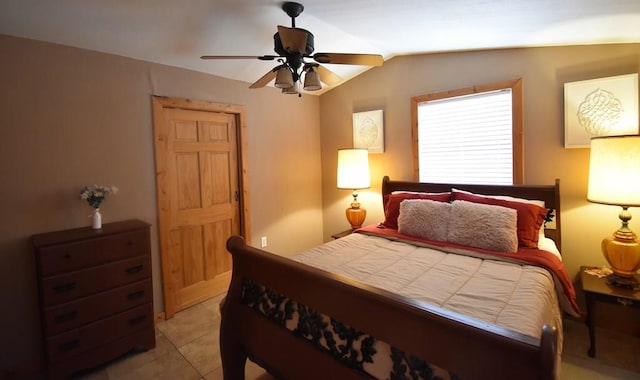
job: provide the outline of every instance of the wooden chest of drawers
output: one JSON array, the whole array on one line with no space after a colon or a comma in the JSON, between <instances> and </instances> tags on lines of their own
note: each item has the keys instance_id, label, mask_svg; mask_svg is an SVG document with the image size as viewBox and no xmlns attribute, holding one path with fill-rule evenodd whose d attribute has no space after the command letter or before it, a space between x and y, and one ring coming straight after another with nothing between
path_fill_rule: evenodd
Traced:
<instances>
[{"instance_id":1,"label":"wooden chest of drawers","mask_svg":"<svg viewBox=\"0 0 640 380\"><path fill-rule=\"evenodd\" d=\"M149 224L136 220L104 224L101 230L94 230L89 227L46 233L33 236L38 274L39 296L44 344L46 352L48 377L54 379L70 377L75 371L96 366L115 358L135 348L152 349L155 345L155 334L152 299L153 299Z\"/></svg>"}]
</instances>

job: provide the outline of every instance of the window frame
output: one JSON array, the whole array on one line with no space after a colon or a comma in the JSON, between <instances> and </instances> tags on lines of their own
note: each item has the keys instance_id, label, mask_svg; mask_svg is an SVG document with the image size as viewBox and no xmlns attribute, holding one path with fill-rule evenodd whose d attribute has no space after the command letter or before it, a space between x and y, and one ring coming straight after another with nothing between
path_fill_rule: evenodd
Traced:
<instances>
[{"instance_id":1,"label":"window frame","mask_svg":"<svg viewBox=\"0 0 640 380\"><path fill-rule=\"evenodd\" d=\"M457 97L507 89L511 89L512 99L512 142L513 156L512 160L513 180L513 184L524 184L524 151L523 114L523 87L522 78L507 80L458 89L411 97L412 146L414 177L414 181L419 181L419 152L418 129L418 106L422 103L429 101L439 100L453 98Z\"/></svg>"}]
</instances>

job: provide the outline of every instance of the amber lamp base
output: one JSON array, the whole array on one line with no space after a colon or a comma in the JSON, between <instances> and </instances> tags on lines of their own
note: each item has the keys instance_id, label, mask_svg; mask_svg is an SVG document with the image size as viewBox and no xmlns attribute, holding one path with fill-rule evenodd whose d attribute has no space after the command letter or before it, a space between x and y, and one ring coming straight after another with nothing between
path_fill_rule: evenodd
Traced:
<instances>
[{"instance_id":1,"label":"amber lamp base","mask_svg":"<svg viewBox=\"0 0 640 380\"><path fill-rule=\"evenodd\" d=\"M355 189L352 194L353 200L349 207L345 211L346 216L353 230L361 228L366 217L366 210L360 207L360 204L357 198L359 193Z\"/></svg>"},{"instance_id":2,"label":"amber lamp base","mask_svg":"<svg viewBox=\"0 0 640 380\"><path fill-rule=\"evenodd\" d=\"M358 207L353 207L347 208L345 211L347 219L351 225L351 229L356 229L361 228L366 217L366 210L362 208Z\"/></svg>"},{"instance_id":3,"label":"amber lamp base","mask_svg":"<svg viewBox=\"0 0 640 380\"><path fill-rule=\"evenodd\" d=\"M638 284L636 277L637 272L640 268L640 243L637 242L636 236L628 227L628 219L621 216L623 223L620 229L615 232L612 237L604 238L601 244L601 248L604 256L610 265L613 272L613 274L607 282L611 285L627 288L637 288Z\"/></svg>"}]
</instances>

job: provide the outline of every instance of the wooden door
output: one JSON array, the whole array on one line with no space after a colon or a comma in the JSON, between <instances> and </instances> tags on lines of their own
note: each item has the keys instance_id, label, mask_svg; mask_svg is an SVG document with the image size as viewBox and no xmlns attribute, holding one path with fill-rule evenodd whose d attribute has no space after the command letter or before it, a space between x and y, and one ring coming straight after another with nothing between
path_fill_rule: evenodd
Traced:
<instances>
[{"instance_id":1,"label":"wooden door","mask_svg":"<svg viewBox=\"0 0 640 380\"><path fill-rule=\"evenodd\" d=\"M231 275L231 258L226 249L226 240L232 235L241 234L240 187L238 164L238 135L237 114L168 107L154 110L154 126L157 172L159 229L165 310L165 316L169 318L179 311L227 290Z\"/></svg>"}]
</instances>

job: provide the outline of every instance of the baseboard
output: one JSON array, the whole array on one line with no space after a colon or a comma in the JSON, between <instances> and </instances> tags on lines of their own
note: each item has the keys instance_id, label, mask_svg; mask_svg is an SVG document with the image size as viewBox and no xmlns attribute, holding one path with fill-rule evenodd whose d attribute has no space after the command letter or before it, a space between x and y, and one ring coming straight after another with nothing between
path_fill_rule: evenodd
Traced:
<instances>
[{"instance_id":1,"label":"baseboard","mask_svg":"<svg viewBox=\"0 0 640 380\"><path fill-rule=\"evenodd\" d=\"M157 324L166 320L166 317L165 312L160 312L156 314L155 313L154 322L156 324Z\"/></svg>"}]
</instances>

